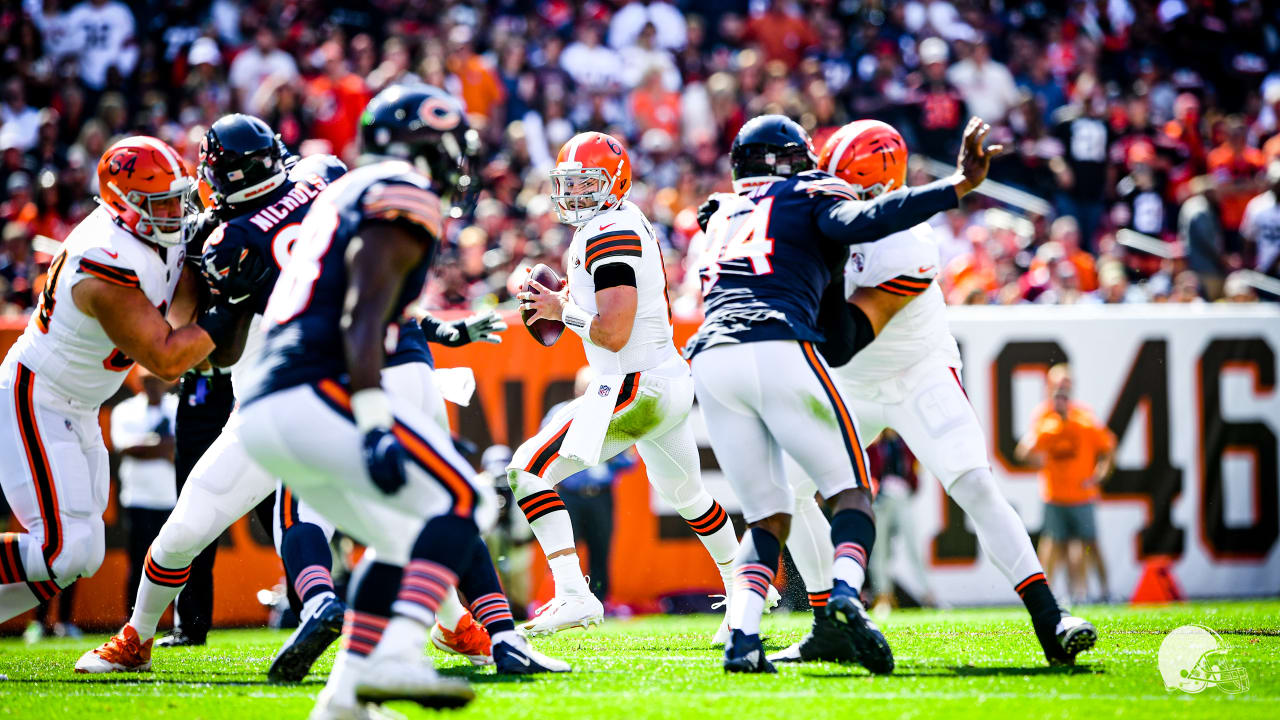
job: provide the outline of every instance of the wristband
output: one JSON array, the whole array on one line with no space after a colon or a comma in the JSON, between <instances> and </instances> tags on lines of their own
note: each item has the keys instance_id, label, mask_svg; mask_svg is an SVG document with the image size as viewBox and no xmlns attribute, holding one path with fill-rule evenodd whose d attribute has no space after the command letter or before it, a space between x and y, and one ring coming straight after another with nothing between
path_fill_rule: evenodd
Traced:
<instances>
[{"instance_id":1,"label":"wristband","mask_svg":"<svg viewBox=\"0 0 1280 720\"><path fill-rule=\"evenodd\" d=\"M591 313L577 305L570 298L562 308L562 322L567 328L580 336L585 342L593 344L590 337L590 329L595 317L595 313Z\"/></svg>"},{"instance_id":2,"label":"wristband","mask_svg":"<svg viewBox=\"0 0 1280 720\"><path fill-rule=\"evenodd\" d=\"M381 388L370 388L352 393L350 400L353 416L357 427L363 434L375 429L390 429L395 422L390 407L389 398Z\"/></svg>"}]
</instances>

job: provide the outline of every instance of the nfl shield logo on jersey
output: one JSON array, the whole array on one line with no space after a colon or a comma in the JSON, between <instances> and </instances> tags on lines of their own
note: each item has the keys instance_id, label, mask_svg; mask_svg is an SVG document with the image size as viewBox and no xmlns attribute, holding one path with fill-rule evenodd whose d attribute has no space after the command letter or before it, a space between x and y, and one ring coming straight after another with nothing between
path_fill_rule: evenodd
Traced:
<instances>
[{"instance_id":1,"label":"nfl shield logo on jersey","mask_svg":"<svg viewBox=\"0 0 1280 720\"><path fill-rule=\"evenodd\" d=\"M601 385L599 388L598 393L600 397L606 397L610 394L611 390L610 386L605 385Z\"/></svg>"},{"instance_id":2,"label":"nfl shield logo on jersey","mask_svg":"<svg viewBox=\"0 0 1280 720\"><path fill-rule=\"evenodd\" d=\"M851 257L855 270L860 273L864 270L865 263L863 254L859 252L854 252Z\"/></svg>"}]
</instances>

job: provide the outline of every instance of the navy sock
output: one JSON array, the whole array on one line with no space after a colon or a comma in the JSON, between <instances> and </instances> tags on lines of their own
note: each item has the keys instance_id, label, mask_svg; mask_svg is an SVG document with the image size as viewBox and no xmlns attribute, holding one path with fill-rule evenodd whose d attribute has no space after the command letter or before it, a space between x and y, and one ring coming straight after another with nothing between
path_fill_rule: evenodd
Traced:
<instances>
[{"instance_id":1,"label":"navy sock","mask_svg":"<svg viewBox=\"0 0 1280 720\"><path fill-rule=\"evenodd\" d=\"M331 575L332 557L327 538L321 528L311 523L299 522L282 531L280 554L289 583L295 590L300 600L304 603L312 597L321 593L334 591Z\"/></svg>"},{"instance_id":2,"label":"navy sock","mask_svg":"<svg viewBox=\"0 0 1280 720\"><path fill-rule=\"evenodd\" d=\"M482 538L477 535L474 540L470 567L465 574L459 577L458 589L470 602L469 609L476 621L480 622L492 636L498 633L515 629L514 622L508 599L505 595L488 549Z\"/></svg>"},{"instance_id":3,"label":"navy sock","mask_svg":"<svg viewBox=\"0 0 1280 720\"><path fill-rule=\"evenodd\" d=\"M344 623L342 650L361 657L367 656L372 651L379 641L392 613L391 607L396 597L403 573L403 568L385 563L362 561L353 573L348 596L348 608Z\"/></svg>"},{"instance_id":4,"label":"navy sock","mask_svg":"<svg viewBox=\"0 0 1280 720\"><path fill-rule=\"evenodd\" d=\"M835 549L835 560L833 564L833 575L835 580L844 582L856 592L860 592L865 578L865 572L869 556L874 545L876 532L873 518L865 512L855 509L847 509L837 512L831 519L831 539Z\"/></svg>"}]
</instances>

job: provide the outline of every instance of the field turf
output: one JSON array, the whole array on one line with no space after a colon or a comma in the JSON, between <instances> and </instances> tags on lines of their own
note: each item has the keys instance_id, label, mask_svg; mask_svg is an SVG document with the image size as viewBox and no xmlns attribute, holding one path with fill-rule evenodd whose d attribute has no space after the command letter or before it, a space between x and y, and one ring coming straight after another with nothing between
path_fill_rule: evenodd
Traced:
<instances>
[{"instance_id":1,"label":"field turf","mask_svg":"<svg viewBox=\"0 0 1280 720\"><path fill-rule=\"evenodd\" d=\"M1280 717L1280 601L1194 603L1158 608L1088 607L1077 610L1100 628L1100 644L1074 669L1048 669L1021 609L895 612L883 625L898 660L894 676L873 678L860 668L826 664L781 667L778 676L728 676L721 671L718 652L707 643L717 621L711 616L667 617L607 622L603 630L571 631L537 642L540 648L575 664L574 674L534 679L500 678L432 653L444 670L471 678L479 696L469 708L446 715L450 718L618 718L629 720L685 718L800 719L822 716L869 719L942 718L1226 718L1243 720ZM0 716L11 718L99 718L105 720L144 718L304 718L332 660L332 649L317 666L319 672L300 685L267 684L263 672L285 633L262 630L215 631L207 647L155 651L153 672L139 675L77 676L71 671L77 656L103 639L51 640L29 647L14 637L0 641ZM1157 651L1165 632L1185 623L1205 624L1221 633L1237 663L1245 667L1253 685L1248 692L1231 697L1212 687L1197 695L1165 691L1157 670ZM766 646L772 651L798 638L808 625L808 615L776 615L765 619ZM433 716L414 705L396 702L389 707L413 719Z\"/></svg>"}]
</instances>

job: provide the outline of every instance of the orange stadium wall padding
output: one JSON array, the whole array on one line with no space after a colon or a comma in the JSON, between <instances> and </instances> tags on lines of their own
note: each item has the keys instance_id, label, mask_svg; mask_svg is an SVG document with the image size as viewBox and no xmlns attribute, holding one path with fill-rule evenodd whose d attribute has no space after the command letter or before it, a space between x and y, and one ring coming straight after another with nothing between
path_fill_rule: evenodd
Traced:
<instances>
[{"instance_id":1,"label":"orange stadium wall padding","mask_svg":"<svg viewBox=\"0 0 1280 720\"><path fill-rule=\"evenodd\" d=\"M1119 436L1118 471L1105 486L1099 509L1100 549L1108 564L1115 596L1130 594L1150 557L1169 557L1170 571L1190 597L1280 594L1280 478L1275 467L1280 426L1280 310L1272 306L1139 306L1092 306L951 308L949 318L966 363L960 374L985 432L993 469L1002 490L1034 533L1040 528L1041 508L1037 474L1011 461L1011 449L1043 396L1043 374L1049 363L1069 359L1075 372L1077 400L1087 405ZM535 431L547 408L571 396L574 376L585 361L579 340L568 333L552 348L541 347L510 313L503 344L434 349L438 367L473 367L477 393L468 407L449 406L453 429L481 450L497 442L514 447ZM719 591L720 577L691 531L650 492L642 465L621 475L616 491L611 587L614 601L642 612L657 610L664 594ZM927 591L951 605L1016 603L1017 596L979 548L958 507L925 472L913 502L913 527L924 557L927 588L914 587L911 572L896 564L893 572L911 594ZM255 593L278 582L283 574L268 537L242 519L224 536L216 565L215 622L219 625L259 624L267 617ZM107 513L107 561L94 577L83 580L75 604L76 623L106 628L124 621L124 538L114 499ZM739 506L709 450L699 412L693 416L708 488L732 514ZM539 555L533 559L533 597L544 600L553 592L545 561ZM0 320L0 352L16 338L23 324ZM696 323L677 322L675 334L679 345L696 329Z\"/></svg>"}]
</instances>

